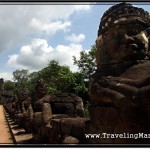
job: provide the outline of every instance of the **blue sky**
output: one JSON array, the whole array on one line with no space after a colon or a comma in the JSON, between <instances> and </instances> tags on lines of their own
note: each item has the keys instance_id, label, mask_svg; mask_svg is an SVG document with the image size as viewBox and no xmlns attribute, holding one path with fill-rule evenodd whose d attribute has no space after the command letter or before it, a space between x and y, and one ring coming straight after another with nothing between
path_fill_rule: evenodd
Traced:
<instances>
[{"instance_id":1,"label":"blue sky","mask_svg":"<svg viewBox=\"0 0 150 150\"><path fill-rule=\"evenodd\" d=\"M0 69L0 78L4 78L6 80L13 80L12 72L18 69L27 69L31 72L38 71L47 66L48 62L53 59L57 60L61 65L66 65L70 66L71 70L76 71L78 67L73 65L72 55L79 58L81 50L89 51L92 45L94 44L97 37L97 33L100 20L103 14L114 3L106 4L92 5L92 3L87 3L84 5L79 4L77 5L40 5L0 5ZM149 5L143 5L143 3L134 6L143 8L149 12Z\"/></svg>"}]
</instances>

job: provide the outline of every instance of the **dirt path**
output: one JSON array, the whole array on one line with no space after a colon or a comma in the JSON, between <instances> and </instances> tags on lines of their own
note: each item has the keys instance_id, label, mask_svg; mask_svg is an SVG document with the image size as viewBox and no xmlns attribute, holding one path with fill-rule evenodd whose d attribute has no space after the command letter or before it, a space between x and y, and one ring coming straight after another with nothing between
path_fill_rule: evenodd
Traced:
<instances>
[{"instance_id":1,"label":"dirt path","mask_svg":"<svg viewBox=\"0 0 150 150\"><path fill-rule=\"evenodd\" d=\"M1 104L0 106L0 144L10 144L8 143L12 144L13 142L12 137L11 139L11 134L8 126L7 121L4 114L3 106Z\"/></svg>"}]
</instances>

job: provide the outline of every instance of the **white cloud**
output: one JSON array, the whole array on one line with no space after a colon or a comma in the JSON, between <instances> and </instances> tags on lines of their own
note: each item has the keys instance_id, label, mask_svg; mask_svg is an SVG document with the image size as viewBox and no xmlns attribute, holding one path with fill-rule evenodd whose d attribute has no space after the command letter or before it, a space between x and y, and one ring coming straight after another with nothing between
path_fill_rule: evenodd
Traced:
<instances>
[{"instance_id":1,"label":"white cloud","mask_svg":"<svg viewBox=\"0 0 150 150\"><path fill-rule=\"evenodd\" d=\"M54 48L48 45L47 41L43 39L35 39L28 45L22 46L22 48L20 50L19 54L10 55L7 64L8 66L13 67L16 69L27 69L31 71L37 71L47 66L50 60L54 60L58 61L60 65L65 65L69 66L72 71L76 71L77 70L77 66L73 65L73 57L71 56L76 56L74 57L79 58L80 54L80 50L81 52L83 50L82 45L78 44L73 44L73 43L67 46L63 45L59 45Z\"/></svg>"},{"instance_id":2,"label":"white cloud","mask_svg":"<svg viewBox=\"0 0 150 150\"><path fill-rule=\"evenodd\" d=\"M91 9L92 5L76 5L75 7L76 11L87 11Z\"/></svg>"},{"instance_id":3,"label":"white cloud","mask_svg":"<svg viewBox=\"0 0 150 150\"><path fill-rule=\"evenodd\" d=\"M48 33L55 34L57 31L62 30L64 31L71 26L71 22L69 21L61 22L63 21L57 21L49 23L44 23L39 20L35 18L34 17L31 21L31 26L36 28L37 29L42 30L40 31L45 31L45 33Z\"/></svg>"},{"instance_id":4,"label":"white cloud","mask_svg":"<svg viewBox=\"0 0 150 150\"><path fill-rule=\"evenodd\" d=\"M0 78L3 78L5 80L3 81L9 80L13 81L13 77L12 73L4 72L0 72Z\"/></svg>"},{"instance_id":5,"label":"white cloud","mask_svg":"<svg viewBox=\"0 0 150 150\"><path fill-rule=\"evenodd\" d=\"M22 68L32 70L36 70L40 68L42 68L47 65L49 57L48 55L53 51L53 48L49 46L48 45L47 41L42 39L35 39L29 44L31 45L22 46L22 47L19 54L16 54L9 56L8 65L16 68L17 69Z\"/></svg>"},{"instance_id":6,"label":"white cloud","mask_svg":"<svg viewBox=\"0 0 150 150\"><path fill-rule=\"evenodd\" d=\"M55 34L58 31L65 31L69 29L71 25L70 18L69 18L73 13L77 12L81 12L90 10L91 6L92 5L0 5L0 52L17 48L22 46L20 45L24 45L30 41L31 41L31 38L42 38L40 37L46 34L46 35L51 36L49 33Z\"/></svg>"},{"instance_id":7,"label":"white cloud","mask_svg":"<svg viewBox=\"0 0 150 150\"><path fill-rule=\"evenodd\" d=\"M77 34L71 34L71 35L66 37L66 40L68 40L75 43L78 43L84 40L85 39L85 35L83 34L75 35Z\"/></svg>"},{"instance_id":8,"label":"white cloud","mask_svg":"<svg viewBox=\"0 0 150 150\"><path fill-rule=\"evenodd\" d=\"M54 52L51 58L52 59L54 59L58 61L61 65L65 65L69 66L72 71L77 71L77 66L73 65L73 56L76 56L74 57L79 58L80 54L80 50L81 51L83 50L82 45L78 44L71 44L67 46L63 45L59 45L56 47Z\"/></svg>"}]
</instances>

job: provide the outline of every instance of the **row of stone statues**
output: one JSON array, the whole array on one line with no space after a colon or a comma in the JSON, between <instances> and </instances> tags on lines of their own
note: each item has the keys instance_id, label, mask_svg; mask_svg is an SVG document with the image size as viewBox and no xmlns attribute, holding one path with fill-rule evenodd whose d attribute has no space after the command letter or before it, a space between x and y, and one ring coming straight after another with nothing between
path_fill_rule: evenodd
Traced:
<instances>
[{"instance_id":1,"label":"row of stone statues","mask_svg":"<svg viewBox=\"0 0 150 150\"><path fill-rule=\"evenodd\" d=\"M27 134L28 133L32 133L33 135L33 143L54 143L60 141L59 142L63 143L63 140L65 140L65 135L59 140L59 136L57 137L51 138L52 130L53 132L55 127L52 127L51 122L55 122L55 120L59 120L67 118L71 120L69 121L70 120L66 121L71 123L72 119L81 117L85 116L84 115L84 110L83 103L81 98L71 93L51 94L50 96L47 92L47 89L45 85L43 79L39 80L35 88L35 92L31 98L30 95L28 91L26 90L22 90L18 96L14 96L13 101L12 99L10 103L5 104L5 108L11 115L11 116L19 126L24 128ZM81 119L76 119L78 125L78 122L82 122ZM76 139L75 139L75 141L80 141ZM85 120L84 117L83 120ZM74 142L74 137L73 140Z\"/></svg>"}]
</instances>

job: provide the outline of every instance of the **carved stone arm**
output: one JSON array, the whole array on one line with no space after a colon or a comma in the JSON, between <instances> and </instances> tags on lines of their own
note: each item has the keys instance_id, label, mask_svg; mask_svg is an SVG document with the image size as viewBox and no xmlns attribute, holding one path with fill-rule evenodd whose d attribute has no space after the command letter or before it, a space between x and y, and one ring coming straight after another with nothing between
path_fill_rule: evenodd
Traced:
<instances>
[{"instance_id":1,"label":"carved stone arm","mask_svg":"<svg viewBox=\"0 0 150 150\"><path fill-rule=\"evenodd\" d=\"M100 79L98 83L101 84L99 85L105 88L108 88L115 91L120 93L128 97L131 97L135 95L136 93L137 95L138 90L139 89L133 86L129 85L119 82L117 82L111 79L112 78L102 77L104 78Z\"/></svg>"},{"instance_id":2,"label":"carved stone arm","mask_svg":"<svg viewBox=\"0 0 150 150\"><path fill-rule=\"evenodd\" d=\"M130 79L119 77L108 76L107 79L109 79L111 82L111 80L115 82L122 83L120 84L125 84L139 88L149 85L150 85L150 76L146 78L142 79L135 79L137 80Z\"/></svg>"},{"instance_id":3,"label":"carved stone arm","mask_svg":"<svg viewBox=\"0 0 150 150\"><path fill-rule=\"evenodd\" d=\"M118 77L114 77L110 76L108 77L104 77L99 79L99 81L94 83L90 88L90 95L93 100L97 101L106 102L110 102L114 100L117 100L127 98L133 99L143 97L141 98L148 97L149 97L150 89L149 82L150 84L150 77L147 78L142 80L134 80Z\"/></svg>"}]
</instances>

